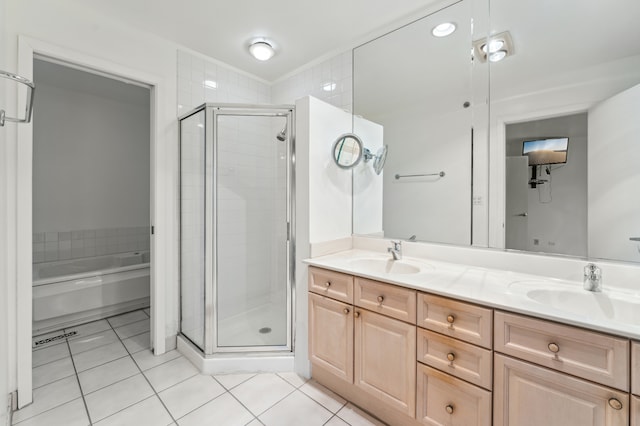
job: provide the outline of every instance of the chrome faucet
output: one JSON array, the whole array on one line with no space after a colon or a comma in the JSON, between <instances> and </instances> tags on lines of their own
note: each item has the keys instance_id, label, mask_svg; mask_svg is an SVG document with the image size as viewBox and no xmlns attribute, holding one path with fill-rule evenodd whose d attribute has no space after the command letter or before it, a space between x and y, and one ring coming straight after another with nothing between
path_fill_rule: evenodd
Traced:
<instances>
[{"instance_id":1,"label":"chrome faucet","mask_svg":"<svg viewBox=\"0 0 640 426\"><path fill-rule=\"evenodd\" d=\"M402 257L402 248L401 241L391 241L392 246L388 247L387 251L391 253L393 258L393 260L400 260Z\"/></svg>"},{"instance_id":2,"label":"chrome faucet","mask_svg":"<svg viewBox=\"0 0 640 426\"><path fill-rule=\"evenodd\" d=\"M589 291L596 292L602 292L602 273L601 269L594 264L589 262L584 268L584 276L583 285L584 289Z\"/></svg>"}]
</instances>

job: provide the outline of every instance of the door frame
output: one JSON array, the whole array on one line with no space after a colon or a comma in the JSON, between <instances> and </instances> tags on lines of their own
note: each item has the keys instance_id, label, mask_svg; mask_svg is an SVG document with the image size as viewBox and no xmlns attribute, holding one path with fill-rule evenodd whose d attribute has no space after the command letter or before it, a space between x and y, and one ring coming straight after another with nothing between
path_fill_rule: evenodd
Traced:
<instances>
[{"instance_id":1,"label":"door frame","mask_svg":"<svg viewBox=\"0 0 640 426\"><path fill-rule=\"evenodd\" d=\"M33 57L47 57L57 61L112 77L139 82L150 88L150 222L152 226L162 224L167 230L161 234L151 235L150 249L151 253L150 278L151 329L150 333L151 345L156 355L166 351L166 331L165 327L166 305L166 274L161 268L163 262L157 260L167 258L167 244L173 239L169 227L169 218L166 210L167 196L159 190L161 177L160 167L163 159L168 156L168 149L160 144L159 101L166 90L161 77L115 63L81 52L68 49L19 34L18 41L18 74L33 80ZM22 408L32 402L32 253L32 217L33 195L32 184L33 162L33 124L17 126L16 190L18 195L16 206L16 286L17 308L16 316L17 346L17 374L18 408ZM25 99L19 99L19 108L24 108Z\"/></svg>"}]
</instances>

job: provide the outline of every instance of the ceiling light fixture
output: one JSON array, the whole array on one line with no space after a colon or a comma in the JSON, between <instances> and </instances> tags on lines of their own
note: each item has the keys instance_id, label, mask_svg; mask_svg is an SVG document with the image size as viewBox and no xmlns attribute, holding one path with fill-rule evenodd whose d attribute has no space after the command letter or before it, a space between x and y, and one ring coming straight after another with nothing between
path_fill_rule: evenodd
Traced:
<instances>
[{"instance_id":1,"label":"ceiling light fixture","mask_svg":"<svg viewBox=\"0 0 640 426\"><path fill-rule=\"evenodd\" d=\"M432 29L432 35L436 37L445 37L453 33L456 29L456 24L451 22L445 22L438 25Z\"/></svg>"},{"instance_id":2,"label":"ceiling light fixture","mask_svg":"<svg viewBox=\"0 0 640 426\"><path fill-rule=\"evenodd\" d=\"M482 63L489 61L492 62L497 62L515 54L514 44L510 34L507 30L503 32L493 35L488 38L479 39L473 42L472 54L472 58L478 60Z\"/></svg>"},{"instance_id":3,"label":"ceiling light fixture","mask_svg":"<svg viewBox=\"0 0 640 426\"><path fill-rule=\"evenodd\" d=\"M249 47L249 51L254 58L261 61L266 61L273 57L275 53L275 50L271 43L264 40L259 40L251 43Z\"/></svg>"}]
</instances>

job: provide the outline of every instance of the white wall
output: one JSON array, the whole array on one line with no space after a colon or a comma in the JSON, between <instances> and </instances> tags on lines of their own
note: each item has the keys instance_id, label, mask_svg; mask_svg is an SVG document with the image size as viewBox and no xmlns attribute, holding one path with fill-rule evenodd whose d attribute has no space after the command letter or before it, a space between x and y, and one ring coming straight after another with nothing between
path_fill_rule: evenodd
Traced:
<instances>
[{"instance_id":1,"label":"white wall","mask_svg":"<svg viewBox=\"0 0 640 426\"><path fill-rule=\"evenodd\" d=\"M526 197L528 201L527 234L526 250L538 252L566 254L583 257L587 254L587 113L578 114L506 125L506 156L520 156L522 152L522 141L555 136L562 137L569 137L567 163L563 165L550 165L551 174L547 175L545 166L538 166L539 179L549 181L539 185L535 189L527 187ZM507 174L506 179L511 179Z\"/></svg>"},{"instance_id":2,"label":"white wall","mask_svg":"<svg viewBox=\"0 0 640 426\"><path fill-rule=\"evenodd\" d=\"M77 90L58 83L53 73L62 68L36 65L34 79L38 84L34 108L33 207L33 232L53 232L74 230L149 226L149 196L150 130L149 89L133 86L129 87L129 100L109 95L127 84L119 81L104 82L107 78L95 76L89 81L95 89L102 82L101 93L91 93L82 85ZM74 75L82 71L66 70Z\"/></svg>"},{"instance_id":3,"label":"white wall","mask_svg":"<svg viewBox=\"0 0 640 426\"><path fill-rule=\"evenodd\" d=\"M637 115L640 110L640 85L637 85L602 102L589 111L589 180L588 184L589 200L589 253L591 257L631 261L636 262L640 261L640 242L631 242L629 237L640 237L640 222L638 215L640 208L640 197L637 196L640 185L640 177L638 161L640 157L640 145L637 138L640 133L640 122Z\"/></svg>"},{"instance_id":4,"label":"white wall","mask_svg":"<svg viewBox=\"0 0 640 426\"><path fill-rule=\"evenodd\" d=\"M363 160L353 170L353 233L360 235L371 235L384 236L383 221L383 194L385 169L378 175L373 168L374 159L367 162ZM353 116L353 132L361 138L365 148L369 149L374 156L384 144L384 126L358 116Z\"/></svg>"}]
</instances>

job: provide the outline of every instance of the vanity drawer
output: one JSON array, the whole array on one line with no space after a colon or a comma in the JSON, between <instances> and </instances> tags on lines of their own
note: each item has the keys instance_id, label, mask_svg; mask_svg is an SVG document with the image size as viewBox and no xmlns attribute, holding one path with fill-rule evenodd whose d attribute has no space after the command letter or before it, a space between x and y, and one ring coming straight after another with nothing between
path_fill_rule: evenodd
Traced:
<instances>
[{"instance_id":1,"label":"vanity drawer","mask_svg":"<svg viewBox=\"0 0 640 426\"><path fill-rule=\"evenodd\" d=\"M418 361L484 388L490 390L492 383L492 351L426 330L418 328L417 357Z\"/></svg>"},{"instance_id":2,"label":"vanity drawer","mask_svg":"<svg viewBox=\"0 0 640 426\"><path fill-rule=\"evenodd\" d=\"M354 299L354 305L391 317L413 324L416 324L416 291L409 289L362 278L356 276L355 280Z\"/></svg>"},{"instance_id":3,"label":"vanity drawer","mask_svg":"<svg viewBox=\"0 0 640 426\"><path fill-rule=\"evenodd\" d=\"M353 277L349 275L341 273L313 267L309 267L309 291L351 304L353 303Z\"/></svg>"},{"instance_id":4,"label":"vanity drawer","mask_svg":"<svg viewBox=\"0 0 640 426\"><path fill-rule=\"evenodd\" d=\"M631 392L636 395L640 396L640 342L632 341L631 352Z\"/></svg>"},{"instance_id":5,"label":"vanity drawer","mask_svg":"<svg viewBox=\"0 0 640 426\"><path fill-rule=\"evenodd\" d=\"M502 312L495 312L495 350L510 355L539 364L543 366L564 372L625 391L629 391L629 340L579 328Z\"/></svg>"},{"instance_id":6,"label":"vanity drawer","mask_svg":"<svg viewBox=\"0 0 640 426\"><path fill-rule=\"evenodd\" d=\"M417 365L417 420L423 424L433 425L491 426L491 410L492 393L422 364Z\"/></svg>"},{"instance_id":7,"label":"vanity drawer","mask_svg":"<svg viewBox=\"0 0 640 426\"><path fill-rule=\"evenodd\" d=\"M490 349L492 345L492 310L462 302L455 301L442 297L421 293L418 296L417 312L418 316L418 326L452 337Z\"/></svg>"}]
</instances>

